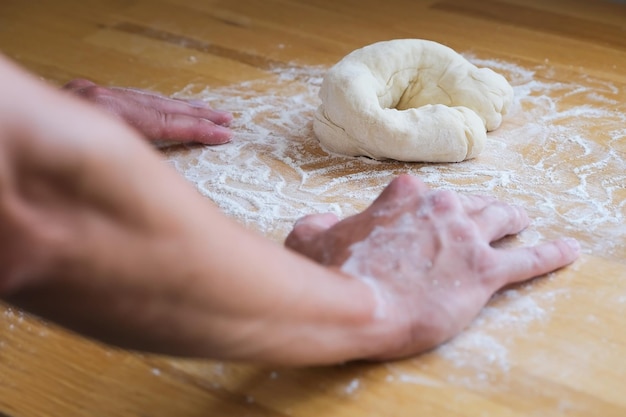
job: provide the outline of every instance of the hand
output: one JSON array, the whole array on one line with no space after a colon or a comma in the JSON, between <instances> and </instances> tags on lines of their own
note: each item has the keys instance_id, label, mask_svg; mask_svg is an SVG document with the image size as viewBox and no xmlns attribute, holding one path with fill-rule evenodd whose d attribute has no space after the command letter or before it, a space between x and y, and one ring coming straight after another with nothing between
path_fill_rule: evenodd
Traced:
<instances>
[{"instance_id":1,"label":"hand","mask_svg":"<svg viewBox=\"0 0 626 417\"><path fill-rule=\"evenodd\" d=\"M232 132L228 127L233 117L230 113L211 109L201 102L172 99L137 89L114 87L104 87L83 79L76 79L66 84L63 88L109 112L121 118L140 132L145 137L153 141L196 142L209 145L215 145L229 142L232 136Z\"/></svg>"},{"instance_id":2,"label":"hand","mask_svg":"<svg viewBox=\"0 0 626 417\"><path fill-rule=\"evenodd\" d=\"M430 189L415 177L401 176L393 181L367 210L340 222L331 214L308 216L299 221L286 240L287 246L324 265L340 268L343 272L362 279L372 287L378 300L378 315L392 335L384 339L390 342L380 347L377 359L402 357L429 349L453 337L471 322L496 291L509 284L522 281L547 273L570 263L577 258L579 251L578 243L570 238L527 248L497 249L490 244L508 235L518 233L529 224L529 219L521 208L502 203L490 197L461 195L448 191Z\"/></svg>"}]
</instances>

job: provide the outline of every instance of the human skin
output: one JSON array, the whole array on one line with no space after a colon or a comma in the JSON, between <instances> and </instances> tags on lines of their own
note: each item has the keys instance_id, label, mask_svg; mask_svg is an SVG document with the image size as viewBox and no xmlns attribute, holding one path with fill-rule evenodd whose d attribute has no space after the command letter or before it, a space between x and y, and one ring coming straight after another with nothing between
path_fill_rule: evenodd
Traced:
<instances>
[{"instance_id":1,"label":"human skin","mask_svg":"<svg viewBox=\"0 0 626 417\"><path fill-rule=\"evenodd\" d=\"M488 196L458 194L445 190L433 190L415 177L404 175L395 179L365 211L341 222L333 214L311 215L300 220L285 241L288 246L323 265L338 268L344 272L365 279L373 287L378 299L378 314L382 320L392 321L393 335L388 337L390 344L377 358L388 359L411 355L431 348L449 339L463 330L480 311L494 293L506 286L544 274L572 261L580 249L574 239L564 239L529 247L503 249L491 245L506 236L518 233L529 225L529 218L522 208L502 203Z\"/></svg>"},{"instance_id":2,"label":"human skin","mask_svg":"<svg viewBox=\"0 0 626 417\"><path fill-rule=\"evenodd\" d=\"M134 128L146 138L155 142L192 142L210 145L216 145L225 143L231 140L233 133L228 127L233 117L230 113L210 108L204 102L168 98L151 92L130 88L100 86L91 81L83 79L75 79L64 85L63 90L70 92L118 117Z\"/></svg>"},{"instance_id":3,"label":"human skin","mask_svg":"<svg viewBox=\"0 0 626 417\"><path fill-rule=\"evenodd\" d=\"M283 246L251 232L227 217L180 176L141 135L118 117L47 85L0 56L0 297L12 304L92 338L121 347L157 353L294 366L332 364L358 359L391 359L417 354L438 345L464 329L499 288L561 268L575 260L580 250L574 241L565 239L521 249L494 249L490 243L524 228L529 222L523 210L486 197L465 196L442 190L431 190L417 178L403 175L393 180L370 208L340 221L328 213L306 217L296 224Z\"/></svg>"}]
</instances>

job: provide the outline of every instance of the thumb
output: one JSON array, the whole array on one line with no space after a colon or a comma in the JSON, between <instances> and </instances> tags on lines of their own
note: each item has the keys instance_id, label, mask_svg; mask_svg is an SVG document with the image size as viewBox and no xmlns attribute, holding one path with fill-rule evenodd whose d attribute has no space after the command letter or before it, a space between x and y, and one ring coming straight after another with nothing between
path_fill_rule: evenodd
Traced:
<instances>
[{"instance_id":1,"label":"thumb","mask_svg":"<svg viewBox=\"0 0 626 417\"><path fill-rule=\"evenodd\" d=\"M329 213L325 213L323 214L315 214L306 216L297 221L292 231L290 232L285 241L285 246L304 254L310 251L312 244L319 235L327 230L338 222L339 220L336 215Z\"/></svg>"}]
</instances>

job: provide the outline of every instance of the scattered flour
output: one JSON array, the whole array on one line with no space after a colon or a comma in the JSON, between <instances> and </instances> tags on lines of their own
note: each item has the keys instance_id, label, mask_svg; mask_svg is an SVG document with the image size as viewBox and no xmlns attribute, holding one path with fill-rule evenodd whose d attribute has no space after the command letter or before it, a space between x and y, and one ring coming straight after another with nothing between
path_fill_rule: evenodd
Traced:
<instances>
[{"instance_id":1,"label":"scattered flour","mask_svg":"<svg viewBox=\"0 0 626 417\"><path fill-rule=\"evenodd\" d=\"M611 83L581 76L570 82L555 82L555 69L544 66L528 69L509 62L480 59L468 56L473 63L491 68L505 75L514 87L516 100L512 111L499 129L491 133L485 150L478 158L458 164L417 164L375 161L365 158L351 158L327 154L319 146L311 128L312 115L319 102L317 94L325 69L320 67L297 67L277 68L273 77L220 88L200 90L192 84L176 95L205 101L217 108L232 111L236 117L232 127L236 133L232 143L214 147L173 147L164 150L166 157L188 180L232 217L278 241L283 239L297 219L308 213L331 212L341 216L351 215L367 206L395 175L406 172L419 176L431 186L470 193L493 194L506 201L524 206L534 221L533 225L520 235L521 242L529 244L570 231L580 238L584 251L618 259L626 258L626 248L619 246L620 237L626 235L626 92Z\"/></svg>"},{"instance_id":2,"label":"scattered flour","mask_svg":"<svg viewBox=\"0 0 626 417\"><path fill-rule=\"evenodd\" d=\"M353 394L359 389L360 385L360 380L357 378L353 378L345 388L345 393L348 394Z\"/></svg>"},{"instance_id":3,"label":"scattered flour","mask_svg":"<svg viewBox=\"0 0 626 417\"><path fill-rule=\"evenodd\" d=\"M395 175L406 172L419 176L429 185L469 193L490 194L526 208L534 223L517 237L517 243L532 244L568 233L578 237L585 252L616 259L626 259L626 247L620 245L626 233L626 91L620 86L586 76L568 74L568 82L553 81L563 78L548 64L527 69L511 62L488 60L467 56L476 65L489 67L508 77L515 90L515 106L501 127L490 134L486 148L478 158L458 164L412 164L328 155L320 148L311 130L312 114L319 103L317 94L325 68L295 66L276 69L272 78L221 88L202 90L191 84L176 96L204 100L217 108L232 111L236 117L233 125L236 135L232 143L216 147L172 147L164 150L167 160L206 196L243 224L281 242L297 219L309 213L332 212L340 216L350 215L365 208ZM473 385L488 381L493 373L506 373L511 367L510 348L515 340L501 337L504 328L519 336L532 323L549 320L553 301L567 295L560 292L508 291L496 296L469 329L432 353L458 371L449 373L449 382ZM433 385L433 381L422 374L412 375L391 367L388 380Z\"/></svg>"}]
</instances>

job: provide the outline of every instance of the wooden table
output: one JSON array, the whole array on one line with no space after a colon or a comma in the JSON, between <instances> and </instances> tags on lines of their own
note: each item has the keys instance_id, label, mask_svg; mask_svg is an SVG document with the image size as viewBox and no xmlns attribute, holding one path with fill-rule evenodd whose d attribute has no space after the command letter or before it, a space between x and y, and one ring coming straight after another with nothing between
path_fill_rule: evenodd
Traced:
<instances>
[{"instance_id":1,"label":"wooden table","mask_svg":"<svg viewBox=\"0 0 626 417\"><path fill-rule=\"evenodd\" d=\"M178 147L163 149L164 157L227 213L274 240L282 240L295 218L309 212L332 211L345 216L363 208L396 173L412 172L434 186L470 192L486 192L526 207L536 222L510 244L530 244L564 234L579 238L585 255L573 266L497 295L470 329L451 342L428 354L400 362L307 369L280 369L139 355L95 344L7 306L0 306L0 412L12 417L41 416L494 416L626 416L626 202L626 5L617 2L582 0L431 0L272 0L258 1L146 0L0 1L0 50L55 84L81 76L104 84L136 86L179 97L202 99L237 114L235 143L216 148ZM451 46L476 64L493 68L507 77L516 90L516 105L499 130L491 133L487 148L477 160L451 165L403 164L329 155L320 149L311 131L311 113L319 103L316 93L325 69L352 50L375 41L406 37L431 39Z\"/></svg>"}]
</instances>

